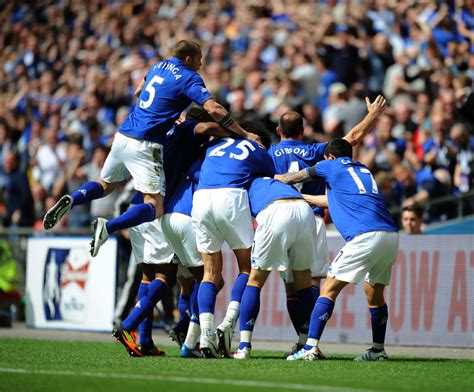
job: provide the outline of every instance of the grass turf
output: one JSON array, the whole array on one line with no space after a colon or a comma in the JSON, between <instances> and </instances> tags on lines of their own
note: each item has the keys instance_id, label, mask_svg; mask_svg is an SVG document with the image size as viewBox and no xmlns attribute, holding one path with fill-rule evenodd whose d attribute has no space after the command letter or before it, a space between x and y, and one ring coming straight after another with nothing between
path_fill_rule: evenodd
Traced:
<instances>
[{"instance_id":1,"label":"grass turf","mask_svg":"<svg viewBox=\"0 0 474 392\"><path fill-rule=\"evenodd\" d=\"M178 347L165 347L167 357L130 358L121 344L49 341L21 339L0 339L0 392L41 391L129 391L166 390L191 392L202 390L207 392L222 391L320 391L337 392L353 390L358 391L403 390L412 391L474 391L474 361L465 360L427 359L408 357L392 357L389 362L369 363L352 362L352 356L342 355L329 355L328 360L315 362L289 362L282 360L282 352L262 351L253 352L251 360L244 361L230 360L199 360L178 358Z\"/></svg>"}]
</instances>

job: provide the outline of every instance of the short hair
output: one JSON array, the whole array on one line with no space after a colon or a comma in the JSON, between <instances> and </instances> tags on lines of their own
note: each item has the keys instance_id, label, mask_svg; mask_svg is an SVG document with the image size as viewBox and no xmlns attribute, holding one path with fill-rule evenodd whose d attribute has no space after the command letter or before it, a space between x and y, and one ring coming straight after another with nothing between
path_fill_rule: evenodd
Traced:
<instances>
[{"instance_id":1,"label":"short hair","mask_svg":"<svg viewBox=\"0 0 474 392\"><path fill-rule=\"evenodd\" d=\"M332 155L338 158L343 157L347 157L352 159L353 152L352 145L345 139L338 138L330 141L326 146L324 150L324 155L329 156L327 155Z\"/></svg>"},{"instance_id":2,"label":"short hair","mask_svg":"<svg viewBox=\"0 0 474 392\"><path fill-rule=\"evenodd\" d=\"M416 216L417 218L421 220L423 216L423 209L420 205L415 203L415 204L408 206L403 207L402 211L402 215L404 211L413 212Z\"/></svg>"},{"instance_id":3,"label":"short hair","mask_svg":"<svg viewBox=\"0 0 474 392\"><path fill-rule=\"evenodd\" d=\"M240 123L240 126L248 132L254 133L255 134L259 136L265 149L269 148L271 144L271 139L269 133L269 132L263 123L258 121L244 121Z\"/></svg>"},{"instance_id":4,"label":"short hair","mask_svg":"<svg viewBox=\"0 0 474 392\"><path fill-rule=\"evenodd\" d=\"M175 46L173 52L173 56L181 60L185 60L185 58L189 56L193 58L198 55L202 54L201 48L199 43L195 41L180 40Z\"/></svg>"},{"instance_id":5,"label":"short hair","mask_svg":"<svg viewBox=\"0 0 474 392\"><path fill-rule=\"evenodd\" d=\"M216 122L203 107L196 105L192 105L186 114L186 120L189 120L201 122Z\"/></svg>"},{"instance_id":6,"label":"short hair","mask_svg":"<svg viewBox=\"0 0 474 392\"><path fill-rule=\"evenodd\" d=\"M279 122L279 126L281 134L286 137L294 137L298 136L303 133L304 129L303 122L303 117L298 113L294 111L288 111L283 114L280 118Z\"/></svg>"}]
</instances>

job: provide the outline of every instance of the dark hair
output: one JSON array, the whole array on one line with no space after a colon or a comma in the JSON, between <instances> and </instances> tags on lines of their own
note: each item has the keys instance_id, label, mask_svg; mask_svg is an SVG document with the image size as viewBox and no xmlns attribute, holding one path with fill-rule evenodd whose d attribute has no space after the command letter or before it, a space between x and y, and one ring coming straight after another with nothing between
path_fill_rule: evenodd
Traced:
<instances>
[{"instance_id":1,"label":"dark hair","mask_svg":"<svg viewBox=\"0 0 474 392\"><path fill-rule=\"evenodd\" d=\"M415 214L418 219L422 219L423 213L423 209L420 205L415 203L415 204L408 206L403 207L402 212L403 215L403 212L407 211L415 213Z\"/></svg>"},{"instance_id":2,"label":"dark hair","mask_svg":"<svg viewBox=\"0 0 474 392\"><path fill-rule=\"evenodd\" d=\"M255 134L259 136L261 139L263 146L267 149L270 147L271 143L271 139L269 133L267 129L263 123L258 121L245 121L240 123L241 127L247 131Z\"/></svg>"},{"instance_id":3,"label":"dark hair","mask_svg":"<svg viewBox=\"0 0 474 392\"><path fill-rule=\"evenodd\" d=\"M343 157L347 157L352 159L353 149L352 151L352 146L347 140L338 138L339 139L334 139L329 142L326 146L324 150L324 155L329 156L327 155L332 155L338 158Z\"/></svg>"},{"instance_id":4,"label":"dark hair","mask_svg":"<svg viewBox=\"0 0 474 392\"><path fill-rule=\"evenodd\" d=\"M186 120L191 120L201 122L216 122L208 113L205 109L200 106L196 105L192 105L186 114Z\"/></svg>"},{"instance_id":5,"label":"dark hair","mask_svg":"<svg viewBox=\"0 0 474 392\"><path fill-rule=\"evenodd\" d=\"M175 46L173 52L173 56L181 60L185 60L185 58L189 56L193 58L198 55L202 54L201 48L198 42L194 41L180 40Z\"/></svg>"},{"instance_id":6,"label":"dark hair","mask_svg":"<svg viewBox=\"0 0 474 392\"><path fill-rule=\"evenodd\" d=\"M286 137L295 137L300 135L304 131L303 124L303 117L298 113L294 111L288 111L283 114L280 118L279 122L279 126L281 134Z\"/></svg>"},{"instance_id":7,"label":"dark hair","mask_svg":"<svg viewBox=\"0 0 474 392\"><path fill-rule=\"evenodd\" d=\"M99 150L105 153L106 154L108 154L110 150L108 147L102 144L99 144L95 146L93 150L93 154L97 151Z\"/></svg>"}]
</instances>

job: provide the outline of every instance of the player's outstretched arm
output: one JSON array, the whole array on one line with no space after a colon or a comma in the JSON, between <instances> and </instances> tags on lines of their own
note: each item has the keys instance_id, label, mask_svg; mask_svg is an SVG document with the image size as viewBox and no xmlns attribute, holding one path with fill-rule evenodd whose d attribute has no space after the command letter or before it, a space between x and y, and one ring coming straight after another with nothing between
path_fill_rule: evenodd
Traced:
<instances>
[{"instance_id":1,"label":"player's outstretched arm","mask_svg":"<svg viewBox=\"0 0 474 392\"><path fill-rule=\"evenodd\" d=\"M358 145L363 139L371 130L377 118L384 112L387 107L387 102L383 96L380 95L371 103L368 97L365 98L368 110L368 113L361 122L356 125L344 138L346 140L353 146Z\"/></svg>"},{"instance_id":2,"label":"player's outstretched arm","mask_svg":"<svg viewBox=\"0 0 474 392\"><path fill-rule=\"evenodd\" d=\"M220 126L231 131L235 134L240 136L244 138L247 138L261 144L260 137L252 133L245 131L232 117L224 107L212 99L208 99L203 105L204 109L215 119Z\"/></svg>"},{"instance_id":3,"label":"player's outstretched arm","mask_svg":"<svg viewBox=\"0 0 474 392\"><path fill-rule=\"evenodd\" d=\"M194 132L197 136L198 134L203 135L213 136L222 138L235 136L235 134L231 131L223 128L218 124L214 122L199 122L194 129Z\"/></svg>"},{"instance_id":4,"label":"player's outstretched arm","mask_svg":"<svg viewBox=\"0 0 474 392\"><path fill-rule=\"evenodd\" d=\"M307 182L312 181L312 177L308 174L307 169L304 169L297 172L288 173L284 174L276 174L274 177L275 179L280 181L291 185L299 183L303 183Z\"/></svg>"},{"instance_id":5,"label":"player's outstretched arm","mask_svg":"<svg viewBox=\"0 0 474 392\"><path fill-rule=\"evenodd\" d=\"M316 195L302 194L302 195L307 202L318 207L323 208L328 208L328 200L327 195Z\"/></svg>"}]
</instances>

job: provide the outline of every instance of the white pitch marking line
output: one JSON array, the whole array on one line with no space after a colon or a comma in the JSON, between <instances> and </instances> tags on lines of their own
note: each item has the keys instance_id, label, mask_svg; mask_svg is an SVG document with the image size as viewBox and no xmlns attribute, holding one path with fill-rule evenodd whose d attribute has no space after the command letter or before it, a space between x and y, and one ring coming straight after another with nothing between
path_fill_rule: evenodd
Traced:
<instances>
[{"instance_id":1,"label":"white pitch marking line","mask_svg":"<svg viewBox=\"0 0 474 392\"><path fill-rule=\"evenodd\" d=\"M281 383L260 381L244 380L232 380L212 378L185 377L175 376L162 376L150 375L128 374L123 374L96 372L84 372L44 370L40 370L16 368L0 368L0 373L16 373L36 375L67 376L75 376L95 378L104 378L144 380L157 381L165 381L204 384L224 385L233 385L245 387L253 387L283 389L322 392L372 392L375 390L318 385Z\"/></svg>"}]
</instances>

